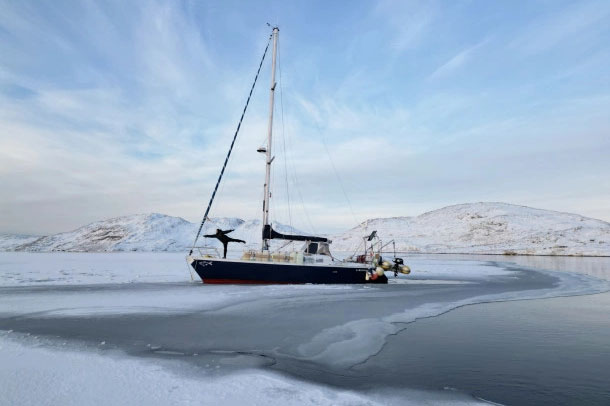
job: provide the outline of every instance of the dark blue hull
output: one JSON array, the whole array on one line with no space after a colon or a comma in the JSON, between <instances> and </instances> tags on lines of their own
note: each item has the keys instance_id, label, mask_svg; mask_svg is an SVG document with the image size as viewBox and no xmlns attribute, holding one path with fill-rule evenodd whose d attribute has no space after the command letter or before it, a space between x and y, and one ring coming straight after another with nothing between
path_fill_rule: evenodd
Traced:
<instances>
[{"instance_id":1,"label":"dark blue hull","mask_svg":"<svg viewBox=\"0 0 610 406\"><path fill-rule=\"evenodd\" d=\"M388 283L385 275L374 280L367 280L366 276L368 271L366 267L352 267L317 265L301 265L282 263L246 261L239 261L212 259L194 259L191 265L200 277L204 283L245 284L348 284L377 283Z\"/></svg>"}]
</instances>

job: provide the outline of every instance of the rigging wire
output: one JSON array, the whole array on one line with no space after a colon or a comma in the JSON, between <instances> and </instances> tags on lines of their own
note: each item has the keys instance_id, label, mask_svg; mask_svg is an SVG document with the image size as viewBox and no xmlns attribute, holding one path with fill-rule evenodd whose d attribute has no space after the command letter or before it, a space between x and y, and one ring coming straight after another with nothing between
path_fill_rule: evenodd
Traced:
<instances>
[{"instance_id":1,"label":"rigging wire","mask_svg":"<svg viewBox=\"0 0 610 406\"><path fill-rule=\"evenodd\" d=\"M288 179L287 160L286 154L285 127L284 117L283 96L283 83L282 79L281 56L281 47L279 44L279 37L278 39L278 58L280 85L280 97L281 115L282 135L283 151L284 159L285 181L289 222L290 227L292 228L292 220L290 198Z\"/></svg>"},{"instance_id":2,"label":"rigging wire","mask_svg":"<svg viewBox=\"0 0 610 406\"><path fill-rule=\"evenodd\" d=\"M337 170L331 155L327 146L325 137L321 131L317 122L315 122L316 129L317 129L319 134L321 135L322 143L327 154L335 175L338 181L343 194L347 202L352 216L355 224L362 224L358 220L353 209L351 202L347 194L345 189L341 178Z\"/></svg>"},{"instance_id":3,"label":"rigging wire","mask_svg":"<svg viewBox=\"0 0 610 406\"><path fill-rule=\"evenodd\" d=\"M299 177L294 162L293 150L290 143L292 140L286 137L285 130L284 109L283 102L283 86L281 62L281 47L278 46L278 59L280 82L280 100L282 128L282 142L284 157L284 161L285 179L287 195L290 227L292 227L292 208L289 189L289 180L292 180L293 185L293 189L296 189L299 202L310 230L315 234L317 234L305 205L303 196L300 188L299 187ZM280 40L278 37L278 43Z\"/></svg>"},{"instance_id":4,"label":"rigging wire","mask_svg":"<svg viewBox=\"0 0 610 406\"><path fill-rule=\"evenodd\" d=\"M352 205L348 195L346 191L341 178L337 170L327 145L326 139L319 126L317 122L315 122L316 128L321 137L322 143L327 154L335 175L338 181L343 194L350 210L354 223L366 234L368 226L368 220L364 222L360 222L356 216ZM352 257L356 255L356 254L360 248L360 242L354 250ZM366 249L366 243L365 245L365 251Z\"/></svg>"},{"instance_id":5,"label":"rigging wire","mask_svg":"<svg viewBox=\"0 0 610 406\"><path fill-rule=\"evenodd\" d=\"M286 171L289 177L291 177L293 185L296 190L299 201L310 231L314 234L317 234L316 228L315 228L307 210L301 190L300 183L297 170L296 169L294 155L294 149L291 143L292 139L288 138L288 148L286 153L289 169L290 167L291 171ZM290 159L288 159L288 154L290 154Z\"/></svg>"},{"instance_id":6,"label":"rigging wire","mask_svg":"<svg viewBox=\"0 0 610 406\"><path fill-rule=\"evenodd\" d=\"M312 222L308 212L306 208L301 190L299 186L299 180L296 168L294 164L294 160L291 160L290 162L292 169L292 175L296 191L297 191L304 214L311 231L315 234L318 234Z\"/></svg>"},{"instance_id":7,"label":"rigging wire","mask_svg":"<svg viewBox=\"0 0 610 406\"><path fill-rule=\"evenodd\" d=\"M195 247L203 226L206 221L213 202L224 173L232 151L243 120L246 112L254 89L258 78L273 35L272 33L269 38L262 57L255 77L253 82L245 105L231 143L228 153L226 157L218 179L204 215L192 246L189 253L191 255Z\"/></svg>"}]
</instances>

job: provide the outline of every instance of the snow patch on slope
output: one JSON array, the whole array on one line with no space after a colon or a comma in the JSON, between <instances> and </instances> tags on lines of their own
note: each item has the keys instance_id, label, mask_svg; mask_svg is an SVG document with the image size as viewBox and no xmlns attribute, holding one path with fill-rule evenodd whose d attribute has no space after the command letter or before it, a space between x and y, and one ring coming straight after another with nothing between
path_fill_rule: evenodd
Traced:
<instances>
[{"instance_id":1,"label":"snow patch on slope","mask_svg":"<svg viewBox=\"0 0 610 406\"><path fill-rule=\"evenodd\" d=\"M25 244L31 243L41 238L40 236L24 235L20 234L16 234L0 233L0 251L12 251L16 248Z\"/></svg>"}]
</instances>

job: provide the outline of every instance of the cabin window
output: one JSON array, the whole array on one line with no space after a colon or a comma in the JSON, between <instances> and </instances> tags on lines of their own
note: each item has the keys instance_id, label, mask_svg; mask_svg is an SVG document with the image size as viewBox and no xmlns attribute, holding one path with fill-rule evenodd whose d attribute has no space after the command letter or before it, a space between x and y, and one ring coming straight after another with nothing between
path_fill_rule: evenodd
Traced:
<instances>
[{"instance_id":1,"label":"cabin window","mask_svg":"<svg viewBox=\"0 0 610 406\"><path fill-rule=\"evenodd\" d=\"M314 242L312 242L308 244L306 252L310 254L317 254L318 248L318 243Z\"/></svg>"}]
</instances>

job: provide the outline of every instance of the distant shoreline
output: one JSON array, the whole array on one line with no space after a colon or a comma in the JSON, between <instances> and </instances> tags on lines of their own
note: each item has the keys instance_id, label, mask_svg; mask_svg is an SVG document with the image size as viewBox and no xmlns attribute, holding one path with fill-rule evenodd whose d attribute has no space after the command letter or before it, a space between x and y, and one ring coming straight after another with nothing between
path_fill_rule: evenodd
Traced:
<instances>
[{"instance_id":1,"label":"distant shoreline","mask_svg":"<svg viewBox=\"0 0 610 406\"><path fill-rule=\"evenodd\" d=\"M595 255L573 254L570 255L566 254L531 254L509 253L467 253L463 252L459 253L447 252L417 252L397 251L396 254L415 255L477 255L496 256L513 257L517 256L534 257L577 257L575 258L585 257L589 258L590 257L608 258L610 255ZM391 251L382 251L382 253L394 253Z\"/></svg>"},{"instance_id":2,"label":"distant shoreline","mask_svg":"<svg viewBox=\"0 0 610 406\"><path fill-rule=\"evenodd\" d=\"M460 255L471 256L475 255L488 256L517 257L556 257L579 258L609 258L610 255L595 255L573 254L569 255L563 254L532 254L510 253L482 253L462 252L458 253L454 252L422 252L400 251L396 251L396 254L405 255L422 255ZM186 253L187 250L173 251L156 251L134 250L99 251L69 251L65 250L39 251L13 250L0 250L0 253L29 253L38 254L43 253L47 254L52 253L97 254L110 254L133 253L156 253L173 254ZM393 251L382 251L382 254L393 254ZM344 253L346 251L334 251Z\"/></svg>"}]
</instances>

